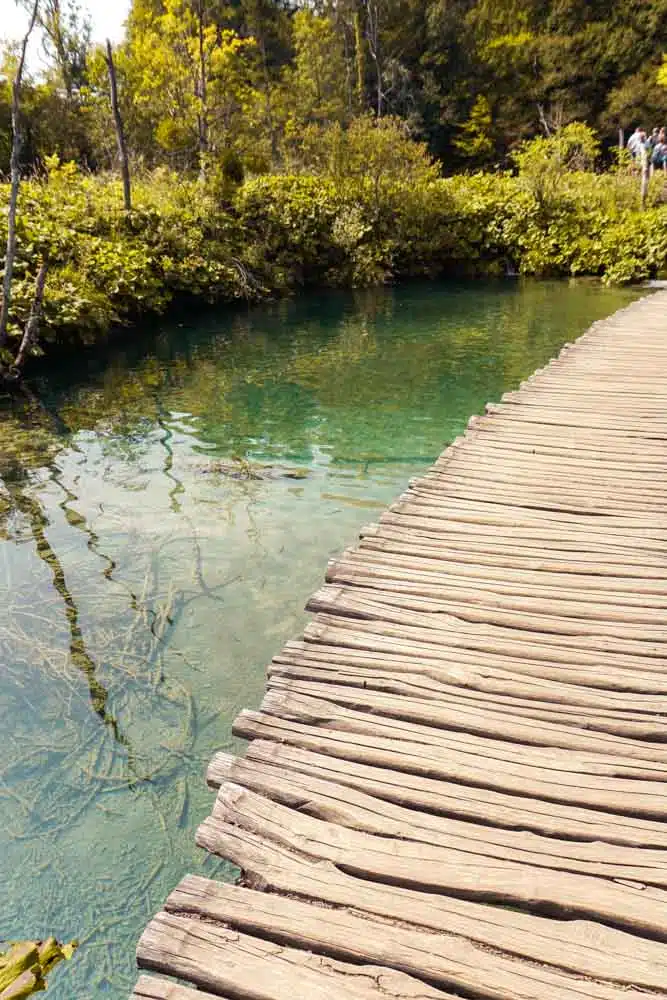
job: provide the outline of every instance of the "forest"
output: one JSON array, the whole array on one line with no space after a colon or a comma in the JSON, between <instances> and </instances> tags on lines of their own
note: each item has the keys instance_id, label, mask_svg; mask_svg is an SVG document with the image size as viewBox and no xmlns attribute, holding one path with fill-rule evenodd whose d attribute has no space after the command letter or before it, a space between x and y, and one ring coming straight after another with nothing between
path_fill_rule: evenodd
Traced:
<instances>
[{"instance_id":1,"label":"forest","mask_svg":"<svg viewBox=\"0 0 667 1000\"><path fill-rule=\"evenodd\" d=\"M666 94L663 45L667 32L667 0L337 0L304 4L271 0L132 0L123 41L114 48L92 44L90 20L75 0L24 0L42 40L39 73L26 66L16 87L21 45L5 43L0 58L0 203L11 203L11 156L15 133L20 132L14 174L21 181L14 238L0 218L0 246L14 240L16 256L0 322L0 347L6 361L38 352L45 343L89 341L183 296L216 301L281 294L308 285L354 285L451 273L478 274L597 275L611 281L633 281L660 274L667 260L662 178L655 178L642 206L635 169L619 149L619 130L662 125ZM19 349L37 301L41 331ZM13 125L11 104L18 96L21 108ZM127 162L124 187L118 171Z\"/></svg>"},{"instance_id":2,"label":"forest","mask_svg":"<svg viewBox=\"0 0 667 1000\"><path fill-rule=\"evenodd\" d=\"M229 163L237 158L248 172L265 173L311 163L314 131L337 124L343 127L365 115L400 117L412 136L425 141L447 173L467 167L491 167L503 162L516 143L555 125L580 119L598 131L606 142L617 142L617 128L662 123L666 95L658 80L667 30L667 0L372 0L345 0L299 5L274 0L133 0L122 44L115 55L124 126L131 155L145 166L198 170L202 156ZM96 171L114 166L116 148L108 111L108 83L103 49L91 45L90 22L73 0L42 0L39 16L45 31L46 71L41 79L26 81L23 102L25 124L24 163L42 164L50 154ZM0 97L0 171L9 169L11 83L14 50L4 49Z\"/></svg>"}]
</instances>

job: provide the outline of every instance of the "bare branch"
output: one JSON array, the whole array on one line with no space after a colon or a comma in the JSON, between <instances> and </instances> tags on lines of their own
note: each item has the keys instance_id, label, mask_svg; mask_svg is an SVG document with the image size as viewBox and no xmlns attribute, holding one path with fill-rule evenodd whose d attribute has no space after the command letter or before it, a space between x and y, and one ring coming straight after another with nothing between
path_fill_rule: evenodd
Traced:
<instances>
[{"instance_id":1,"label":"bare branch","mask_svg":"<svg viewBox=\"0 0 667 1000\"><path fill-rule=\"evenodd\" d=\"M36 279L34 296L29 318L25 325L23 337L11 371L12 375L16 378L20 377L28 352L37 339L43 308L44 291L48 269L48 259L45 254Z\"/></svg>"},{"instance_id":2,"label":"bare branch","mask_svg":"<svg viewBox=\"0 0 667 1000\"><path fill-rule=\"evenodd\" d=\"M20 152L22 139L20 117L20 92L28 43L38 17L40 0L34 0L29 26L22 42L17 70L12 85L12 131L13 135L10 165L11 182L8 215L8 228L2 294L2 301L0 305L0 349L5 345L8 333L8 323L11 300L11 288L16 250L16 221L18 197L20 184Z\"/></svg>"},{"instance_id":3,"label":"bare branch","mask_svg":"<svg viewBox=\"0 0 667 1000\"><path fill-rule=\"evenodd\" d=\"M106 43L106 59L109 77L111 104L116 132L121 171L123 183L124 201L124 207L127 212L131 211L131 191L129 162L122 120L118 100L117 83L111 43L107 38Z\"/></svg>"}]
</instances>

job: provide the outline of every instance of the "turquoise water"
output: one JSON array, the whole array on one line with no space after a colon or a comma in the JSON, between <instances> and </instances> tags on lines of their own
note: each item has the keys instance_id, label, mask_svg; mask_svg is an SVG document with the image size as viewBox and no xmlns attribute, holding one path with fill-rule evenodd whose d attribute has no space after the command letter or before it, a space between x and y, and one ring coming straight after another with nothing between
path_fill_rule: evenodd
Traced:
<instances>
[{"instance_id":1,"label":"turquoise water","mask_svg":"<svg viewBox=\"0 0 667 1000\"><path fill-rule=\"evenodd\" d=\"M327 560L344 547L464 428L469 416L518 382L594 321L629 303L637 294L588 284L482 284L430 285L346 295L314 296L253 311L220 311L134 335L112 353L35 376L32 396L0 409L0 724L2 728L0 856L0 938L79 937L81 946L73 961L55 971L49 993L54 999L126 998L135 980L134 946L142 928L187 870L228 877L231 871L195 848L193 832L212 807L203 772L215 750L239 748L230 731L235 713L262 700L265 666L286 639L300 632L304 602L322 580Z\"/></svg>"}]
</instances>

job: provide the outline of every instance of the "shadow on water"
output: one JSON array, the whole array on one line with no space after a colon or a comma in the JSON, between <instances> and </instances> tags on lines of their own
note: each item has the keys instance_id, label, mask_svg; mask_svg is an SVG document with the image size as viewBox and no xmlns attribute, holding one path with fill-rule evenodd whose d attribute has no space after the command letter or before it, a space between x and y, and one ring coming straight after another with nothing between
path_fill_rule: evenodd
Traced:
<instances>
[{"instance_id":1,"label":"shadow on water","mask_svg":"<svg viewBox=\"0 0 667 1000\"><path fill-rule=\"evenodd\" d=\"M216 749L237 750L230 724L239 709L260 703L267 663L283 642L303 627L302 604L320 582L327 560L355 539L361 525L387 504L465 427L469 415L517 383L595 320L632 300L636 293L581 285L477 283L311 296L258 309L175 317L97 352L35 368L27 396L0 402L0 713L4 751L0 769L0 874L8 904L0 914L0 938L80 937L83 946L49 986L53 1000L125 1000L134 979L134 944L144 924L187 870L230 878L232 869L195 849L193 832L212 806L202 775Z\"/></svg>"}]
</instances>

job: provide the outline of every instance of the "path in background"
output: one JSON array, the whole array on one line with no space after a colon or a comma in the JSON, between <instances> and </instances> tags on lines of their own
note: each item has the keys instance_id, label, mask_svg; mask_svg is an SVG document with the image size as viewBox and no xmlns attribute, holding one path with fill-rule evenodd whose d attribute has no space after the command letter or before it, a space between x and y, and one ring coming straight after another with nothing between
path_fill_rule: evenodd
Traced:
<instances>
[{"instance_id":1,"label":"path in background","mask_svg":"<svg viewBox=\"0 0 667 1000\"><path fill-rule=\"evenodd\" d=\"M191 981L207 993L142 976L134 997L202 1000L209 995L260 1000L472 997L609 1000L667 995L667 748L664 743L667 708L667 479L667 294L659 292L599 324L470 427L376 524L364 530L361 544L330 564L326 583L309 602L315 618L273 659L262 709L240 713L234 731L252 741L243 758L220 752L209 767L209 783L219 789L212 814L198 830L197 843L242 869L242 888L189 875L175 890L138 943L139 965Z\"/></svg>"}]
</instances>

